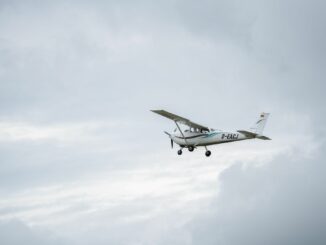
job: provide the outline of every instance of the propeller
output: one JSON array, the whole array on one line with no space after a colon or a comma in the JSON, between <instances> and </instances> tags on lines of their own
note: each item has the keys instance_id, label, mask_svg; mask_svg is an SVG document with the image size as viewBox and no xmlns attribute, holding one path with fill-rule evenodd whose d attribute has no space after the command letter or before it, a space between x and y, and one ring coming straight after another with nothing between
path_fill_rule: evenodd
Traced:
<instances>
[{"instance_id":1,"label":"propeller","mask_svg":"<svg viewBox=\"0 0 326 245\"><path fill-rule=\"evenodd\" d=\"M171 141L171 148L173 148L173 141L171 137L171 134L165 131L163 132L166 134L170 137Z\"/></svg>"}]
</instances>

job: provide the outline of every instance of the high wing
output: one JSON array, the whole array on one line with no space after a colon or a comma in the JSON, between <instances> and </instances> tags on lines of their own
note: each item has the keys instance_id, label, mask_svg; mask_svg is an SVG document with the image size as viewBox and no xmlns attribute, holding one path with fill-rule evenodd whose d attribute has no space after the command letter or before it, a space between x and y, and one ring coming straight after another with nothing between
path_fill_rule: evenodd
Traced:
<instances>
[{"instance_id":1,"label":"high wing","mask_svg":"<svg viewBox=\"0 0 326 245\"><path fill-rule=\"evenodd\" d=\"M201 130L209 131L209 128L193 122L188 119L185 118L174 114L166 111L164 110L150 110L153 112L165 117L174 121L188 126L194 128Z\"/></svg>"}]
</instances>

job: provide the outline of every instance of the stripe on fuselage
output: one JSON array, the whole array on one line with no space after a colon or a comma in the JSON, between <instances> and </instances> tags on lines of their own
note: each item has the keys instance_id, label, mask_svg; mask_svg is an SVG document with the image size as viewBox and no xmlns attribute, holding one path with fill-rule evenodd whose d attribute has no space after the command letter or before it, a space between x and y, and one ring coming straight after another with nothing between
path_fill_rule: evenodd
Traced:
<instances>
[{"instance_id":1,"label":"stripe on fuselage","mask_svg":"<svg viewBox=\"0 0 326 245\"><path fill-rule=\"evenodd\" d=\"M206 136L208 134L199 134L201 135L196 135L187 137L173 136L180 139L191 139L203 136Z\"/></svg>"}]
</instances>

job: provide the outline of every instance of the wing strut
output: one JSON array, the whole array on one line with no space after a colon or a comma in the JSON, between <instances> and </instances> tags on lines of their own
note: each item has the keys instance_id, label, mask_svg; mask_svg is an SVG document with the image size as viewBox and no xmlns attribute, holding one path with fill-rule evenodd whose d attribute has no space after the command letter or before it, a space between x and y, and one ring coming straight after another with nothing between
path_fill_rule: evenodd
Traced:
<instances>
[{"instance_id":1,"label":"wing strut","mask_svg":"<svg viewBox=\"0 0 326 245\"><path fill-rule=\"evenodd\" d=\"M185 141L186 145L188 145L187 141L184 135L177 122L178 121L174 121L176 125L179 130Z\"/></svg>"}]
</instances>

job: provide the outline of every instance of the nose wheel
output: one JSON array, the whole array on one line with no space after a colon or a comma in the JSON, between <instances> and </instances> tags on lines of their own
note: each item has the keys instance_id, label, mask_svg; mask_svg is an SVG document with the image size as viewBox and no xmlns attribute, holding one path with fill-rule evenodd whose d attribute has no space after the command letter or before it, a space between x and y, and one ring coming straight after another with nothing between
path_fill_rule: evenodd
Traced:
<instances>
[{"instance_id":1,"label":"nose wheel","mask_svg":"<svg viewBox=\"0 0 326 245\"><path fill-rule=\"evenodd\" d=\"M189 146L188 148L189 152L193 152L194 151L194 147L193 146Z\"/></svg>"},{"instance_id":2,"label":"nose wheel","mask_svg":"<svg viewBox=\"0 0 326 245\"><path fill-rule=\"evenodd\" d=\"M182 155L182 150L181 149L177 151L177 153L178 155Z\"/></svg>"}]
</instances>

